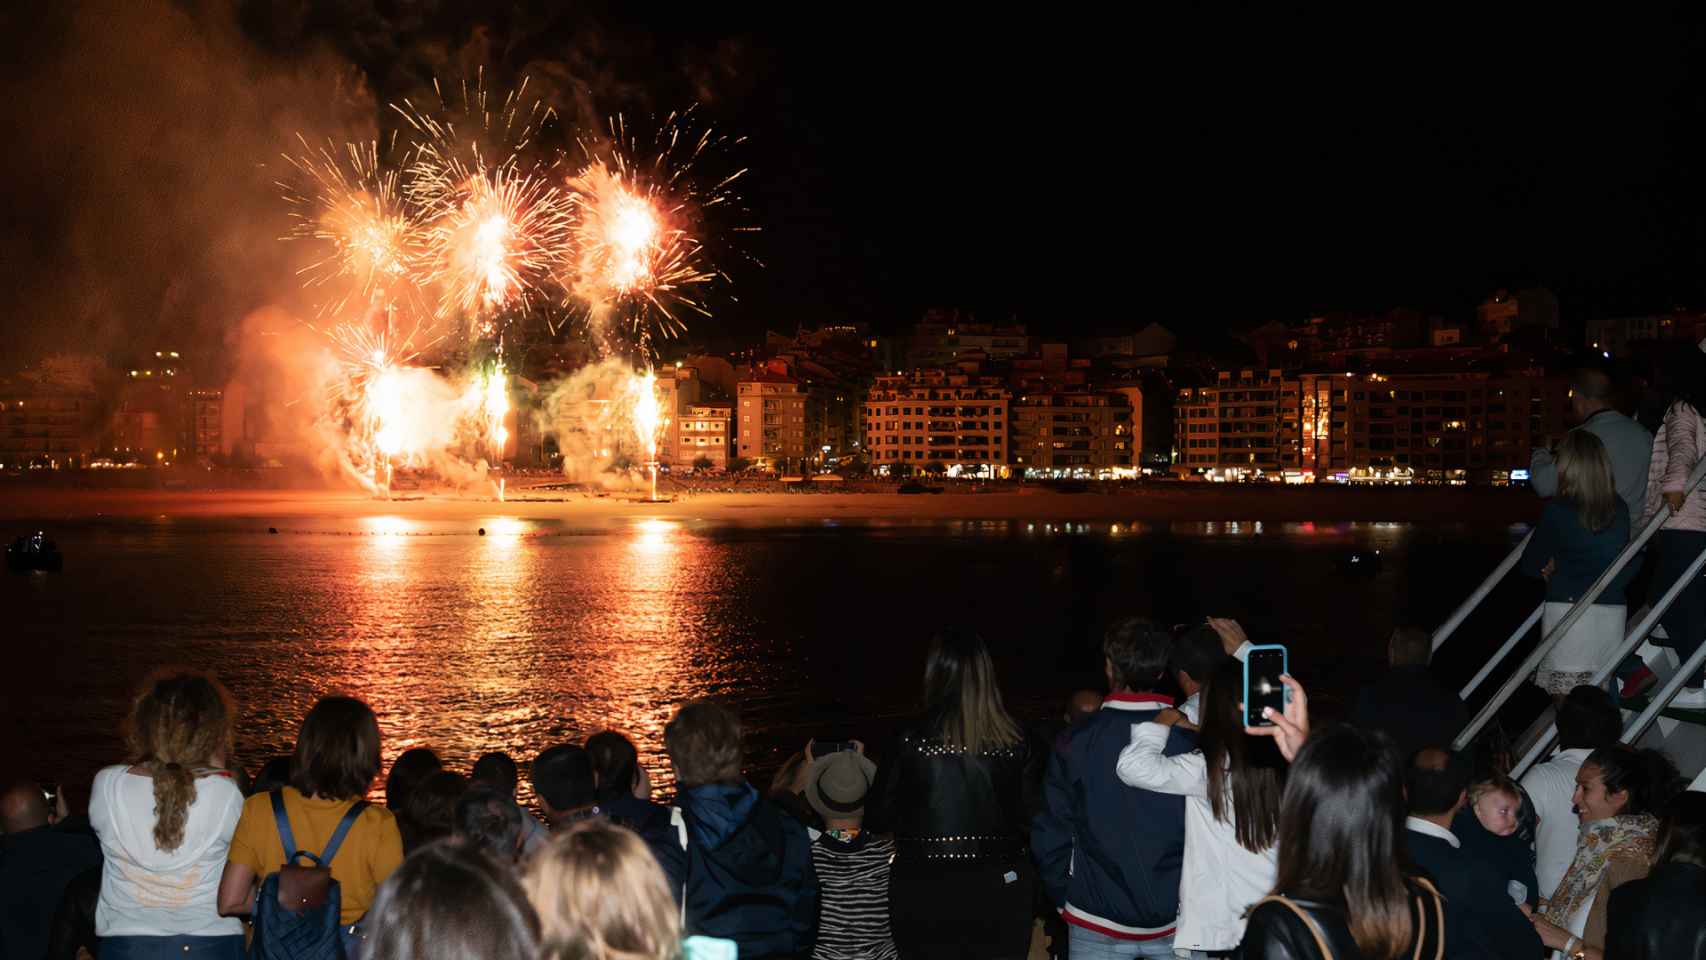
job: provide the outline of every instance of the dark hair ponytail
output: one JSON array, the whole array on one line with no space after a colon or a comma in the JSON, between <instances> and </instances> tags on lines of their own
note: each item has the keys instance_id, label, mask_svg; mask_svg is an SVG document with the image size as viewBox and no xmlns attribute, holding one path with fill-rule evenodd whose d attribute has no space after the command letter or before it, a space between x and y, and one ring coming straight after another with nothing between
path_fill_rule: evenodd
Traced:
<instances>
[{"instance_id":1,"label":"dark hair ponytail","mask_svg":"<svg viewBox=\"0 0 1706 960\"><path fill-rule=\"evenodd\" d=\"M1673 761L1664 753L1655 749L1639 749L1623 744L1596 749L1583 763L1598 766L1605 791L1608 795L1626 791L1629 796L1623 814L1656 814L1683 789L1684 784Z\"/></svg>"}]
</instances>

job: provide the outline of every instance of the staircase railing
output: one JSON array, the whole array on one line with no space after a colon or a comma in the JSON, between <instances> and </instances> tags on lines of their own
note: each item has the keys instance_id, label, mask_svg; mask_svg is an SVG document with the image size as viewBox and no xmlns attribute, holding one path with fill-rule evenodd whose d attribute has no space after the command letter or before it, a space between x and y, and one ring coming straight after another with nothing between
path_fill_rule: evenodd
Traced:
<instances>
[{"instance_id":1,"label":"staircase railing","mask_svg":"<svg viewBox=\"0 0 1706 960\"><path fill-rule=\"evenodd\" d=\"M1593 583L1585 594L1574 603L1563 619L1551 629L1454 740L1453 747L1460 750L1466 747L1533 672L1539 663L1575 625L1670 517L1671 512L1667 504L1661 503L1659 509L1637 536L1628 543L1614 561ZM1692 494L1706 477L1706 457L1694 468L1684 489ZM1484 677L1517 645L1514 638L1505 643L1477 676ZM1609 669L1614 670L1618 661L1609 663Z\"/></svg>"},{"instance_id":2,"label":"staircase railing","mask_svg":"<svg viewBox=\"0 0 1706 960\"><path fill-rule=\"evenodd\" d=\"M1706 569L1706 551L1702 551L1660 598L1649 607L1648 611L1626 635L1623 641L1589 681L1590 685L1597 686L1607 682L1624 659L1643 641L1688 585ZM1555 721L1542 734L1512 769L1511 775L1514 779L1521 776L1554 744L1556 733ZM1670 702L1675 694L1663 695L1662 689L1648 707L1655 713ZM1685 679L1693 673L1679 670L1677 676ZM1643 723L1635 736L1644 731L1647 724ZM1693 669L1700 668L1697 661Z\"/></svg>"},{"instance_id":3,"label":"staircase railing","mask_svg":"<svg viewBox=\"0 0 1706 960\"><path fill-rule=\"evenodd\" d=\"M1689 657L1651 700L1645 709L1628 724L1620 739L1625 743L1632 743L1643 735L1662 710L1666 708L1691 678L1695 677L1706 662L1706 645L1702 645ZM1706 560L1706 551L1692 564L1690 576L1698 576L1702 565L1701 561Z\"/></svg>"},{"instance_id":4,"label":"staircase railing","mask_svg":"<svg viewBox=\"0 0 1706 960\"><path fill-rule=\"evenodd\" d=\"M1532 529L1516 546L1434 633L1431 639L1431 649L1437 652L1444 643L1503 579L1520 561L1521 556L1534 534Z\"/></svg>"}]
</instances>

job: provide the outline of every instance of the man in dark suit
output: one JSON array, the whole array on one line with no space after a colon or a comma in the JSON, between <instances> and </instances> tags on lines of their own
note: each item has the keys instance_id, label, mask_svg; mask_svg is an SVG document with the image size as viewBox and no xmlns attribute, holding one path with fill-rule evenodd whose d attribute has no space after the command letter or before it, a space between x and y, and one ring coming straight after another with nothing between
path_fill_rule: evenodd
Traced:
<instances>
[{"instance_id":1,"label":"man in dark suit","mask_svg":"<svg viewBox=\"0 0 1706 960\"><path fill-rule=\"evenodd\" d=\"M1455 815L1465 804L1470 771L1466 759L1439 747L1425 747L1415 754L1406 775L1409 810L1406 839L1412 861L1428 875L1445 899L1446 956L1458 960L1536 960L1544 950L1539 936L1502 883L1500 871L1463 853L1457 837L1448 829Z\"/></svg>"},{"instance_id":2,"label":"man in dark suit","mask_svg":"<svg viewBox=\"0 0 1706 960\"><path fill-rule=\"evenodd\" d=\"M1350 719L1358 727L1382 729L1393 737L1406 761L1424 746L1450 743L1469 718L1468 710L1455 691L1438 681L1430 671L1431 636L1417 627L1399 627L1388 640L1389 671L1359 691Z\"/></svg>"}]
</instances>

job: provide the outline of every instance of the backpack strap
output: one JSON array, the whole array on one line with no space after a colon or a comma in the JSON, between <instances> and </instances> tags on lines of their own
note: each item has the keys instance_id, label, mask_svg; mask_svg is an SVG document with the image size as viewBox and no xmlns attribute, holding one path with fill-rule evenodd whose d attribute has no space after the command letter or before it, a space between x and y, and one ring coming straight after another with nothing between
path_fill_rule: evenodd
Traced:
<instances>
[{"instance_id":1,"label":"backpack strap","mask_svg":"<svg viewBox=\"0 0 1706 960\"><path fill-rule=\"evenodd\" d=\"M329 866L352 826L360 815L369 805L365 800L357 800L343 816L319 859L322 866Z\"/></svg>"},{"instance_id":2,"label":"backpack strap","mask_svg":"<svg viewBox=\"0 0 1706 960\"><path fill-rule=\"evenodd\" d=\"M1277 903L1289 909L1301 919L1314 938L1322 960L1334 960L1334 956L1324 937L1324 933L1313 917L1290 899L1280 895L1270 895L1257 902L1257 906L1263 903Z\"/></svg>"},{"instance_id":3,"label":"backpack strap","mask_svg":"<svg viewBox=\"0 0 1706 960\"><path fill-rule=\"evenodd\" d=\"M1422 888L1427 897L1432 901L1437 922L1436 948L1433 960L1444 960L1445 926L1443 898L1434 885L1426 878L1417 876L1409 878ZM1426 928L1428 924L1427 900L1422 896L1417 896L1415 900L1417 908L1417 939L1415 957L1421 960L1426 937Z\"/></svg>"},{"instance_id":4,"label":"backpack strap","mask_svg":"<svg viewBox=\"0 0 1706 960\"><path fill-rule=\"evenodd\" d=\"M299 852L294 837L283 800L282 789L270 790L271 804L285 857L284 864L294 864Z\"/></svg>"}]
</instances>

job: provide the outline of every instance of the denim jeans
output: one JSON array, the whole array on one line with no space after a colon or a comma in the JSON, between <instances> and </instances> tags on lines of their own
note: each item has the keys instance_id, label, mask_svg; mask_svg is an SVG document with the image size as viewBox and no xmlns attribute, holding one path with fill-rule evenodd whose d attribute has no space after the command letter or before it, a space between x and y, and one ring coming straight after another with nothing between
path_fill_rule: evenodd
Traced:
<instances>
[{"instance_id":1,"label":"denim jeans","mask_svg":"<svg viewBox=\"0 0 1706 960\"><path fill-rule=\"evenodd\" d=\"M1160 958L1174 960L1173 935L1147 940L1126 940L1112 937L1069 923L1068 956L1074 960L1130 960L1134 958Z\"/></svg>"}]
</instances>

